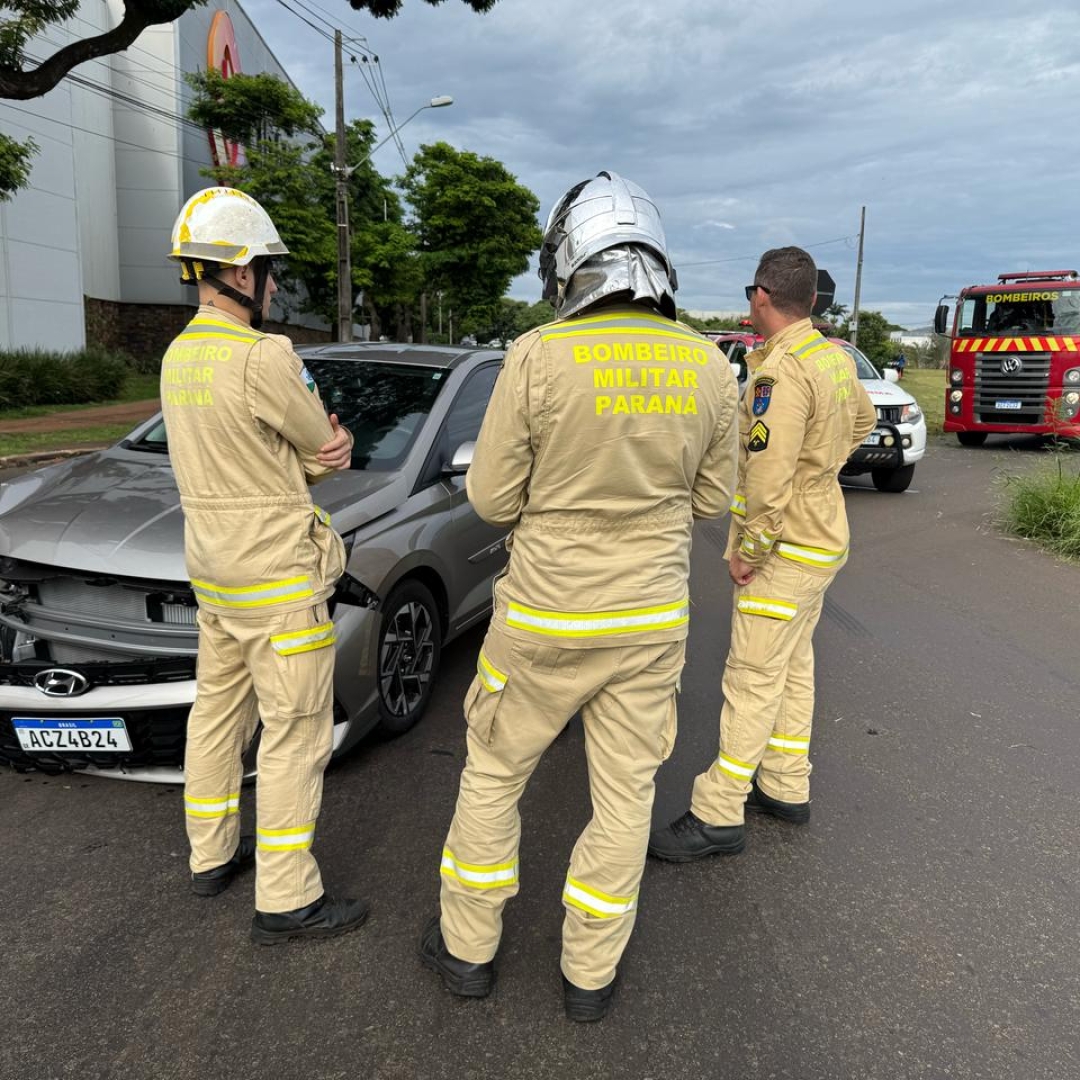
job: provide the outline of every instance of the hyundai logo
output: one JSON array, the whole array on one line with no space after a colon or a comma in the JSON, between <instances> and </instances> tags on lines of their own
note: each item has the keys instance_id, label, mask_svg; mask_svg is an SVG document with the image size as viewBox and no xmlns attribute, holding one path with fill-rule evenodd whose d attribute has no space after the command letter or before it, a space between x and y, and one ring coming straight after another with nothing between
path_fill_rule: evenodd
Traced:
<instances>
[{"instance_id":1,"label":"hyundai logo","mask_svg":"<svg viewBox=\"0 0 1080 1080\"><path fill-rule=\"evenodd\" d=\"M90 687L89 680L80 673L65 669L48 669L37 674L34 679L34 685L44 695L54 697L73 697L81 695L88 691Z\"/></svg>"},{"instance_id":2,"label":"hyundai logo","mask_svg":"<svg viewBox=\"0 0 1080 1080\"><path fill-rule=\"evenodd\" d=\"M1011 375L1020 373L1023 369L1023 361L1019 356L1011 355L1004 357L1001 361L1000 368L1002 375Z\"/></svg>"}]
</instances>

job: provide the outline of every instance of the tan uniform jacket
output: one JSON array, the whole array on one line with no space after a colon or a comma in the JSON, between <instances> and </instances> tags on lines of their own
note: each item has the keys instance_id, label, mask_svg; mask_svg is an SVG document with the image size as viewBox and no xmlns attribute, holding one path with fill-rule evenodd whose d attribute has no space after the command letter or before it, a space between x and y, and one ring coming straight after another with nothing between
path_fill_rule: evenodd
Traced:
<instances>
[{"instance_id":1,"label":"tan uniform jacket","mask_svg":"<svg viewBox=\"0 0 1080 1080\"><path fill-rule=\"evenodd\" d=\"M468 493L477 512L490 523L514 527L508 574L497 583L495 619L518 639L566 647L604 647L682 639L687 634L689 557L693 517L715 517L728 508L735 474L737 387L729 365L716 346L689 328L636 305L593 308L587 315L542 326L518 338L508 351L485 418L467 480Z\"/></svg>"},{"instance_id":2,"label":"tan uniform jacket","mask_svg":"<svg viewBox=\"0 0 1080 1080\"><path fill-rule=\"evenodd\" d=\"M827 341L806 318L784 329L747 357L750 370L740 412L739 472L727 555L736 550L745 562L760 567L771 554L823 569L838 569L847 559L849 532L844 500L838 479L839 470L876 423L876 411L859 380L851 357L839 346Z\"/></svg>"},{"instance_id":3,"label":"tan uniform jacket","mask_svg":"<svg viewBox=\"0 0 1080 1080\"><path fill-rule=\"evenodd\" d=\"M216 613L236 616L280 613L312 605L328 596L344 565L344 549L326 514L314 507L307 485L333 472L316 461L319 449L332 438L332 430L314 383L287 337L262 334L212 307L203 306L166 352L162 365L161 396L171 458L185 516L186 566L200 605Z\"/></svg>"}]
</instances>

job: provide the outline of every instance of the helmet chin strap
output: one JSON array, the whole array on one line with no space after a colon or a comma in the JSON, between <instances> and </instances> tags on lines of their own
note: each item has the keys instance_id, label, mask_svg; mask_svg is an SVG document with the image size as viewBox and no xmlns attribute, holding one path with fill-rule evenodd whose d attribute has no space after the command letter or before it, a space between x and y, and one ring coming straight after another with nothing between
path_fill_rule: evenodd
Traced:
<instances>
[{"instance_id":1,"label":"helmet chin strap","mask_svg":"<svg viewBox=\"0 0 1080 1080\"><path fill-rule=\"evenodd\" d=\"M204 274L202 279L214 285L218 292L251 311L250 323L253 329L259 330L263 323L263 303L265 290L270 271L269 258L260 258L254 267L255 279L254 295L250 297L224 282L216 275Z\"/></svg>"}]
</instances>

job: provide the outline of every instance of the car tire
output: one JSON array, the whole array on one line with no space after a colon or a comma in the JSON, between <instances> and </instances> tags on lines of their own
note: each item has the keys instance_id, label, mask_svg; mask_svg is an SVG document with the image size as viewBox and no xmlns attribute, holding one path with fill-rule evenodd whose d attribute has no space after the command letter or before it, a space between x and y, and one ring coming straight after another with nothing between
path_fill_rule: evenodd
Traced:
<instances>
[{"instance_id":1,"label":"car tire","mask_svg":"<svg viewBox=\"0 0 1080 1080\"><path fill-rule=\"evenodd\" d=\"M378 652L379 730L388 735L399 735L411 729L423 715L431 695L440 663L442 630L437 605L429 589L418 580L407 580L393 588L383 608L384 614L380 630Z\"/></svg>"},{"instance_id":2,"label":"car tire","mask_svg":"<svg viewBox=\"0 0 1080 1080\"><path fill-rule=\"evenodd\" d=\"M968 432L957 432L957 437L960 444L966 447L977 447L981 446L986 442L987 436L987 432Z\"/></svg>"},{"instance_id":3,"label":"car tire","mask_svg":"<svg viewBox=\"0 0 1080 1080\"><path fill-rule=\"evenodd\" d=\"M890 493L900 493L906 491L910 485L916 465L912 464L894 469L872 469L871 474L874 486L878 491Z\"/></svg>"}]
</instances>

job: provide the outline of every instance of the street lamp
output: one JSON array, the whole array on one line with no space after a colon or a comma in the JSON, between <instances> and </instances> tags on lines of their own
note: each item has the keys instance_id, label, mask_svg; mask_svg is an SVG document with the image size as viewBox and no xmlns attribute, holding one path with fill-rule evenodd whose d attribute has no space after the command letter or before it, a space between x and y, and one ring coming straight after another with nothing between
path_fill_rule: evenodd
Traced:
<instances>
[{"instance_id":1,"label":"street lamp","mask_svg":"<svg viewBox=\"0 0 1080 1080\"><path fill-rule=\"evenodd\" d=\"M336 177L336 195L338 238L338 342L348 342L352 340L352 322L353 301L351 277L350 229L347 193L347 182L350 175L364 162L421 112L427 109L447 107L453 104L453 97L440 94L421 106L394 128L362 158L351 166L345 163L345 132L343 107L339 97L337 115L336 158L332 168Z\"/></svg>"}]
</instances>

